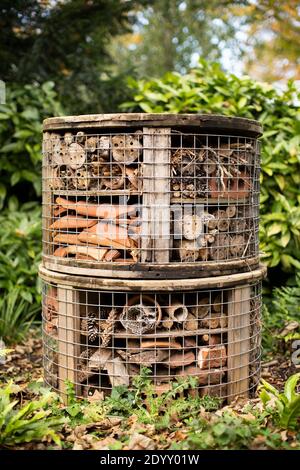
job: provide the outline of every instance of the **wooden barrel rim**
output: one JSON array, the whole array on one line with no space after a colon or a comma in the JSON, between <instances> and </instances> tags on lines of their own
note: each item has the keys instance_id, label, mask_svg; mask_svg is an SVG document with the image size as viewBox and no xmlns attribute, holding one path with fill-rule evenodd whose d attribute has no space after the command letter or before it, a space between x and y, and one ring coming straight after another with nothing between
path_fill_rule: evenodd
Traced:
<instances>
[{"instance_id":1,"label":"wooden barrel rim","mask_svg":"<svg viewBox=\"0 0 300 470\"><path fill-rule=\"evenodd\" d=\"M90 263L86 261L79 262L73 259L57 259L55 256L43 255L43 263L45 268L50 270L73 275L88 276L98 277L117 278L119 277L126 278L160 279L169 278L175 279L180 278L189 278L198 277L217 276L224 274L234 274L238 272L250 271L256 269L259 265L259 256L240 260L230 260L222 262L206 262L184 263L180 262L176 263L161 264L141 263L126 265L115 263L102 262L96 263Z\"/></svg>"},{"instance_id":2,"label":"wooden barrel rim","mask_svg":"<svg viewBox=\"0 0 300 470\"><path fill-rule=\"evenodd\" d=\"M71 116L54 117L43 120L43 130L47 131L90 128L138 128L150 126L151 127L199 127L198 131L207 131L211 133L218 131L230 131L239 134L243 132L245 136L258 137L262 134L262 125L257 121L245 118L235 117L229 117L221 115L211 114L169 114L159 113L155 114L151 113L120 113L118 114L98 114Z\"/></svg>"},{"instance_id":3,"label":"wooden barrel rim","mask_svg":"<svg viewBox=\"0 0 300 470\"><path fill-rule=\"evenodd\" d=\"M252 283L262 279L266 276L267 268L262 266L250 272L226 275L215 277L198 278L194 279L161 279L157 280L149 279L145 280L137 279L105 278L87 277L55 272L47 269L41 265L39 269L39 273L42 280L50 283L54 283L77 288L96 289L111 291L119 290L124 291L151 292L180 290L185 291L201 289L220 288Z\"/></svg>"}]
</instances>

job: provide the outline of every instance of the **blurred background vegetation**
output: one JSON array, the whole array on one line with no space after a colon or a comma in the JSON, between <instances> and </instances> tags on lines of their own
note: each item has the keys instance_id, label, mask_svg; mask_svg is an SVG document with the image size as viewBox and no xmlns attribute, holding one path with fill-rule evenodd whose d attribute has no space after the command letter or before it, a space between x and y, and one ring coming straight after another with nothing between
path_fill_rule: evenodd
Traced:
<instances>
[{"instance_id":1,"label":"blurred background vegetation","mask_svg":"<svg viewBox=\"0 0 300 470\"><path fill-rule=\"evenodd\" d=\"M78 114L122 111L216 113L254 118L261 121L265 131L262 141L261 249L269 270L265 311L265 322L270 331L283 326L284 320L300 321L299 278L296 274L300 267L300 11L298 0L229 1L225 0L26 0L1 0L0 7L0 78L6 83L6 104L0 105L0 322L0 335L12 340L24 331L39 310L40 290L36 274L40 259L41 219L41 124L45 117L62 114Z\"/></svg>"}]
</instances>

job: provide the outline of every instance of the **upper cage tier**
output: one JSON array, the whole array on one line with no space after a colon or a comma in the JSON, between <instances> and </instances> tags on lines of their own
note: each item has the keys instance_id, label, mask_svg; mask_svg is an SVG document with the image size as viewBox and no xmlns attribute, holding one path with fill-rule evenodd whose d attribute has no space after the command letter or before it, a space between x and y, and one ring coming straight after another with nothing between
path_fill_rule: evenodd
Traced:
<instances>
[{"instance_id":1,"label":"upper cage tier","mask_svg":"<svg viewBox=\"0 0 300 470\"><path fill-rule=\"evenodd\" d=\"M175 278L227 274L255 269L258 264L259 173L260 169L258 138L262 131L260 124L252 120L212 115L124 114L107 114L51 118L44 121L43 163L43 261L48 269L76 274L89 275L92 268L94 276L113 276L155 278Z\"/></svg>"}]
</instances>

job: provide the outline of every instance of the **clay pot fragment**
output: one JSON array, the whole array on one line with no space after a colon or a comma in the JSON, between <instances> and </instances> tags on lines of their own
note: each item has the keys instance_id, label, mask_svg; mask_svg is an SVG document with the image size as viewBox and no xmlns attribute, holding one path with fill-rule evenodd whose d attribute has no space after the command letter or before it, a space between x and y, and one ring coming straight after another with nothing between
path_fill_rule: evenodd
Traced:
<instances>
[{"instance_id":1,"label":"clay pot fragment","mask_svg":"<svg viewBox=\"0 0 300 470\"><path fill-rule=\"evenodd\" d=\"M85 230L80 233L78 237L81 242L103 246L110 247L110 248L128 250L126 249L134 248L135 244L128 236L128 232L126 228L113 224L104 222L100 222L90 228Z\"/></svg>"},{"instance_id":2,"label":"clay pot fragment","mask_svg":"<svg viewBox=\"0 0 300 470\"><path fill-rule=\"evenodd\" d=\"M61 196L56 199L56 204L65 208L69 210L73 210L82 215L89 217L97 217L112 220L127 216L135 216L137 209L135 205L128 205L124 204L122 205L100 204L95 204L89 203L85 201L78 201L76 202L62 198Z\"/></svg>"},{"instance_id":3,"label":"clay pot fragment","mask_svg":"<svg viewBox=\"0 0 300 470\"><path fill-rule=\"evenodd\" d=\"M75 215L76 216L67 215L60 218L59 218L49 226L49 229L55 230L70 229L87 228L91 227L97 223L97 220L93 219L88 219L81 216Z\"/></svg>"},{"instance_id":4,"label":"clay pot fragment","mask_svg":"<svg viewBox=\"0 0 300 470\"><path fill-rule=\"evenodd\" d=\"M108 250L104 248L102 249L86 246L70 245L70 246L58 248L54 253L54 256L66 257L69 254L77 255L80 254L88 257L94 260L99 261L103 261L104 258L108 251Z\"/></svg>"}]
</instances>

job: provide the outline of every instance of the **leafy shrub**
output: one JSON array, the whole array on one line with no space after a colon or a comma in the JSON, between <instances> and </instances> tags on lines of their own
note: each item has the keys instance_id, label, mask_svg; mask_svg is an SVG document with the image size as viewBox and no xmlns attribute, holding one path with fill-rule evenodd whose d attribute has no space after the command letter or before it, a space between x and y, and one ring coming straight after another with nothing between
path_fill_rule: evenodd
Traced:
<instances>
[{"instance_id":1,"label":"leafy shrub","mask_svg":"<svg viewBox=\"0 0 300 470\"><path fill-rule=\"evenodd\" d=\"M7 86L6 104L0 105L0 172L1 176L0 183L0 210L7 196L16 193L24 202L32 200L41 195L41 160L42 120L48 116L62 114L52 82L47 82L43 85Z\"/></svg>"},{"instance_id":2,"label":"leafy shrub","mask_svg":"<svg viewBox=\"0 0 300 470\"><path fill-rule=\"evenodd\" d=\"M40 308L41 294L40 284L37 276L38 268L41 258L41 226L40 222L41 212L40 206L36 202L27 203L20 205L15 197L10 197L8 204L8 208L0 212L0 336L9 342L19 339L24 334Z\"/></svg>"},{"instance_id":3,"label":"leafy shrub","mask_svg":"<svg viewBox=\"0 0 300 470\"><path fill-rule=\"evenodd\" d=\"M300 338L300 275L298 274L295 279L295 285L278 288L273 289L271 298L266 297L263 307L263 346L264 352L270 352L274 354L281 346L283 342L286 343ZM293 326L292 330L289 326Z\"/></svg>"},{"instance_id":4,"label":"leafy shrub","mask_svg":"<svg viewBox=\"0 0 300 470\"><path fill-rule=\"evenodd\" d=\"M137 81L131 79L130 84L135 93L133 101L124 104L123 108L132 111L182 113L219 113L224 115L258 119L263 124L264 134L261 140L262 146L262 166L261 181L262 185L261 202L261 248L264 253L264 259L270 267L278 266L290 272L300 268L300 105L300 93L291 81L282 93L270 85L257 82L247 77L238 78L232 74L225 74L217 64L211 64L201 61L196 69L183 76L177 73L168 73L161 80Z\"/></svg>"},{"instance_id":5,"label":"leafy shrub","mask_svg":"<svg viewBox=\"0 0 300 470\"><path fill-rule=\"evenodd\" d=\"M53 411L50 406L59 398L53 393L47 391L40 397L20 406L19 399L15 397L22 389L10 382L5 386L0 388L0 445L11 446L18 444L44 440L44 439L53 440L59 447L61 444L60 439L56 431L62 427L67 421L65 417L53 415Z\"/></svg>"},{"instance_id":6,"label":"leafy shrub","mask_svg":"<svg viewBox=\"0 0 300 470\"><path fill-rule=\"evenodd\" d=\"M286 429L299 429L300 419L300 394L296 391L298 383L300 379L300 373L292 375L286 382L282 394L274 387L262 379L260 398L265 407L275 418L280 427Z\"/></svg>"}]
</instances>

